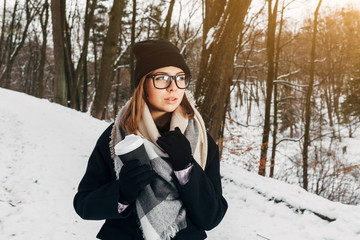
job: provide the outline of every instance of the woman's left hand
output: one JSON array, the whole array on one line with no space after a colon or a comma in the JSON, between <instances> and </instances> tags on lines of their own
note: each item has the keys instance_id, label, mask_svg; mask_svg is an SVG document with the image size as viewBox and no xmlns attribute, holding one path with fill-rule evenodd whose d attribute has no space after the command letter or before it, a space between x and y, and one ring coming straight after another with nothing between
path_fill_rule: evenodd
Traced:
<instances>
[{"instance_id":1,"label":"woman's left hand","mask_svg":"<svg viewBox=\"0 0 360 240\"><path fill-rule=\"evenodd\" d=\"M177 126L174 131L170 131L166 133L162 136L158 138L157 143L161 148L169 154L171 161L173 165L173 169L176 171L182 170L188 167L194 160L192 154L190 143L187 138L183 135Z\"/></svg>"}]
</instances>

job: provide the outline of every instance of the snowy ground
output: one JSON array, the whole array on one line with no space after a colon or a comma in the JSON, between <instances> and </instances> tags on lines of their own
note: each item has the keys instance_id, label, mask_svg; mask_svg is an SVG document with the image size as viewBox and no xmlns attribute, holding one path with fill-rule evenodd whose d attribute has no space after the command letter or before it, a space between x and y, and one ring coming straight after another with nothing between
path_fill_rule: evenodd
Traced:
<instances>
[{"instance_id":1,"label":"snowy ground","mask_svg":"<svg viewBox=\"0 0 360 240\"><path fill-rule=\"evenodd\" d=\"M108 123L94 119L85 114L51 103L22 94L0 88L0 221L0 239L19 239L23 240L52 239L94 239L103 221L84 221L77 216L72 207L72 200L79 182L84 172L89 155L100 133L107 127ZM215 229L208 233L209 239L226 240L290 239L307 240L360 240L360 206L349 206L338 203L334 203L322 198L308 193L299 187L256 175L248 172L230 162L222 162L223 187L225 196L229 204L229 209L222 223ZM334 220L330 222L319 217L319 215Z\"/></svg>"}]
</instances>

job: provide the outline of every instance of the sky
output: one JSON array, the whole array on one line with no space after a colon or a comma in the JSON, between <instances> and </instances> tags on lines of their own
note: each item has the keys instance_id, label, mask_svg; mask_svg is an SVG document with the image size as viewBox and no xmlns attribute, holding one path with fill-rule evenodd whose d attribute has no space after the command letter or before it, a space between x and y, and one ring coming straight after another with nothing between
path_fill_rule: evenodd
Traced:
<instances>
[{"instance_id":1,"label":"sky","mask_svg":"<svg viewBox=\"0 0 360 240\"><path fill-rule=\"evenodd\" d=\"M289 6L290 13L289 11L288 16L292 17L296 19L306 18L308 15L312 16L317 6L319 1L317 0L294 0L296 1ZM360 10L360 1L358 0L323 0L321 6L320 11L324 11L336 9L340 9L344 7L350 6Z\"/></svg>"},{"instance_id":2,"label":"sky","mask_svg":"<svg viewBox=\"0 0 360 240\"><path fill-rule=\"evenodd\" d=\"M301 22L304 18L312 17L318 3L318 0L295 0L288 8L287 12L285 14L289 21L294 23ZM174 8L175 10L173 13L173 21L177 21L178 17L177 12L179 13L180 5L184 5L182 7L184 12L188 12L190 8L190 10L197 9L196 14L192 17L191 22L194 26L198 26L202 21L202 14L200 1L196 0L187 0L183 1L177 1ZM360 10L360 0L323 0L320 11L326 11L330 10L339 9L343 7L351 6L355 8ZM254 11L263 5L265 0L252 0L252 3L250 7ZM183 13L183 21L189 21L188 15ZM195 5L192 4L196 1ZM288 2L292 0L286 0Z\"/></svg>"},{"instance_id":3,"label":"sky","mask_svg":"<svg viewBox=\"0 0 360 240\"><path fill-rule=\"evenodd\" d=\"M318 0L296 0L291 4L293 9L298 13L292 16L299 17L306 16L310 10L314 11L318 3ZM323 0L322 4L322 8L328 7L333 8L339 8L344 7L349 5L354 7L360 9L360 0ZM199 15L201 20L201 5L199 0L184 0L182 1L176 1L175 9L180 9L180 4L184 5L183 6L183 12L189 9L198 8L199 10ZM252 0L252 4L257 5L261 4L266 0ZM14 1L6 0L8 9L14 5ZM0 9L3 9L4 2L1 0L0 3ZM108 0L108 1L111 6L112 0ZM78 0L81 2L85 2L85 0ZM145 0L140 0L140 4ZM193 6L195 1L197 3ZM25 1L21 0L19 1Z\"/></svg>"},{"instance_id":4,"label":"sky","mask_svg":"<svg viewBox=\"0 0 360 240\"><path fill-rule=\"evenodd\" d=\"M295 24L302 22L302 20L308 18L312 18L315 10L319 1L320 0L296 0L290 4L285 12L285 16L287 20L291 23L296 23ZM360 0L323 0L321 5L320 12L326 12L330 10L339 9L343 7L351 6L355 8L360 10ZM252 3L250 7L250 11L255 13L257 9L263 6L265 0L252 0ZM280 0L279 10L280 10L282 1ZM286 0L287 4L293 0ZM276 0L273 0L273 4L274 2Z\"/></svg>"}]
</instances>

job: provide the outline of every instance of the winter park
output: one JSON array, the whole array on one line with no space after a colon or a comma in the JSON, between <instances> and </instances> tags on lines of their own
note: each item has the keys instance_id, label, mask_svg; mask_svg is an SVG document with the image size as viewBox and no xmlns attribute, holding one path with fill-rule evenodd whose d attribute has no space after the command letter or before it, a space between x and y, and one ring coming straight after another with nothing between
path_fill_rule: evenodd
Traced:
<instances>
[{"instance_id":1,"label":"winter park","mask_svg":"<svg viewBox=\"0 0 360 240\"><path fill-rule=\"evenodd\" d=\"M16 1L0 0L0 9L0 239L12 240L53 239L147 239L274 240L360 240L360 2L353 0L208 0L163 1L87 0L64 1L48 0ZM139 158L132 155L139 146L126 142L133 133L144 148ZM130 152L129 163L124 160Z\"/></svg>"}]
</instances>

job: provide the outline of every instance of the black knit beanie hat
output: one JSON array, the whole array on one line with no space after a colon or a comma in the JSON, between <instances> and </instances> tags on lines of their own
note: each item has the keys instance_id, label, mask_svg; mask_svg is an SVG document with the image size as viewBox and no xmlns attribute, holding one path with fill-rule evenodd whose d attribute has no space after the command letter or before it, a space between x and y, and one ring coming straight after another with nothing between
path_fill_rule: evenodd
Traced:
<instances>
[{"instance_id":1,"label":"black knit beanie hat","mask_svg":"<svg viewBox=\"0 0 360 240\"><path fill-rule=\"evenodd\" d=\"M136 65L134 73L134 77L135 87L139 84L141 78L145 75L156 69L169 66L174 66L179 68L183 70L185 74L190 74L190 71L183 57L180 53L179 49L168 40L148 40L135 43L132 50L136 58Z\"/></svg>"}]
</instances>

